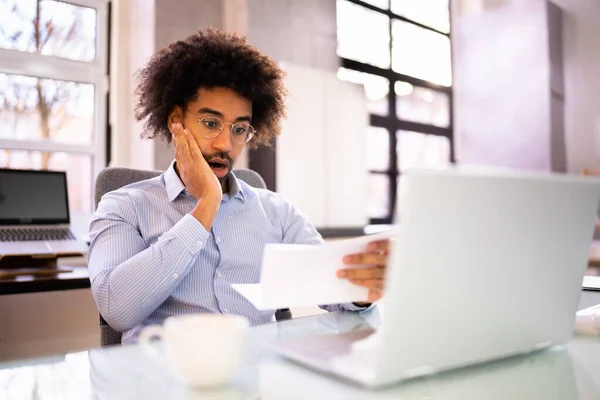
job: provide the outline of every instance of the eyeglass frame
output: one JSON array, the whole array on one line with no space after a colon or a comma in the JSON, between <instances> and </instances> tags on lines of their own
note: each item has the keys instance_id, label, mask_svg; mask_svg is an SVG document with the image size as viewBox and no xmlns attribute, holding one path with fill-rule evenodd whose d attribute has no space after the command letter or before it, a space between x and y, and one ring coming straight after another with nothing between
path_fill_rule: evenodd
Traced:
<instances>
[{"instance_id":1,"label":"eyeglass frame","mask_svg":"<svg viewBox=\"0 0 600 400\"><path fill-rule=\"evenodd\" d=\"M222 134L224 130L224 126L229 123L230 127L230 133L232 136L232 141L238 144L245 144L249 142L254 136L257 132L255 128L250 124L248 122L248 127L252 129L252 133L245 142L238 142L233 139L233 126L243 122L230 123L232 122L225 122L217 117L206 117L200 118L195 115L186 107L182 108L189 113L197 122L199 125L204 119L208 118L215 119L221 122L222 125L218 134L214 136L210 137L203 135L204 138L208 139L212 139L216 138Z\"/></svg>"}]
</instances>

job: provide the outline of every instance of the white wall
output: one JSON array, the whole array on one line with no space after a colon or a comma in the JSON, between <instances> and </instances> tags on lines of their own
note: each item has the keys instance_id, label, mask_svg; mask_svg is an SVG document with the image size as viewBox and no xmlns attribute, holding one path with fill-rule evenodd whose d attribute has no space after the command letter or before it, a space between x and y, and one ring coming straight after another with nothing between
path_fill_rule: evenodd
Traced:
<instances>
[{"instance_id":1,"label":"white wall","mask_svg":"<svg viewBox=\"0 0 600 400\"><path fill-rule=\"evenodd\" d=\"M580 10L566 10L563 19L564 64L565 72L565 123L568 171L580 174L582 168L591 168L600 169L600 26L597 22L600 18L600 1L595 6Z\"/></svg>"},{"instance_id":2,"label":"white wall","mask_svg":"<svg viewBox=\"0 0 600 400\"><path fill-rule=\"evenodd\" d=\"M454 81L454 113L457 161L464 164L475 164L545 170L550 169L550 140L551 136L550 115L550 78L546 8L545 0L503 0L491 1L453 0L452 40Z\"/></svg>"},{"instance_id":3,"label":"white wall","mask_svg":"<svg viewBox=\"0 0 600 400\"><path fill-rule=\"evenodd\" d=\"M285 84L290 92L287 101L288 117L284 124L283 131L277 142L277 190L302 211L314 225L320 228L365 226L368 222L367 214L366 171L366 141L365 132L369 123L365 95L362 86L339 81L335 73L318 69L287 63L283 65L287 75Z\"/></svg>"},{"instance_id":4,"label":"white wall","mask_svg":"<svg viewBox=\"0 0 600 400\"><path fill-rule=\"evenodd\" d=\"M135 87L134 73L145 64L154 51L154 41L155 25L147 21L154 21L155 11L155 5L154 0L113 0L111 26L112 30L110 80L110 121L112 128L111 166L127 166L144 169L154 169L154 145L151 141L139 139L142 132L142 125L134 120L134 114L135 98L133 94Z\"/></svg>"},{"instance_id":5,"label":"white wall","mask_svg":"<svg viewBox=\"0 0 600 400\"><path fill-rule=\"evenodd\" d=\"M318 69L336 72L339 66L339 59L337 55L336 0L246 0L248 13L247 34L250 42L256 46L265 54L279 61L312 67Z\"/></svg>"}]
</instances>

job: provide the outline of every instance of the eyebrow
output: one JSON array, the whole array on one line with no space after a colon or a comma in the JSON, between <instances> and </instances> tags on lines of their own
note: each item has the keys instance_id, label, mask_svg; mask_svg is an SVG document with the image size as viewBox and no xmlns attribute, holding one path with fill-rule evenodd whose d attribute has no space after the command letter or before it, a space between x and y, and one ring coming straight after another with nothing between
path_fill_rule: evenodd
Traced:
<instances>
[{"instance_id":1,"label":"eyebrow","mask_svg":"<svg viewBox=\"0 0 600 400\"><path fill-rule=\"evenodd\" d=\"M198 113L203 114L210 114L221 118L225 118L224 117L223 113L220 112L209 108L202 108L198 110ZM251 117L249 116L243 116L236 118L234 122L239 122L244 121L251 122Z\"/></svg>"}]
</instances>

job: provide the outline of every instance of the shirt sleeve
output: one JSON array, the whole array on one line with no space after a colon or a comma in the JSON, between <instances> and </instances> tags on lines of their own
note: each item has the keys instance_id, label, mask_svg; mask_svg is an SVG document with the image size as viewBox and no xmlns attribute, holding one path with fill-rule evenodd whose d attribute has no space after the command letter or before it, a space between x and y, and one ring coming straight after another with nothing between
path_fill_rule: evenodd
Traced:
<instances>
[{"instance_id":1,"label":"shirt sleeve","mask_svg":"<svg viewBox=\"0 0 600 400\"><path fill-rule=\"evenodd\" d=\"M311 222L294 206L280 197L277 197L277 204L283 231L283 243L288 244L323 244L324 240ZM330 312L341 311L353 311L362 312L367 311L375 307L374 303L367 307L358 306L352 303L342 303L344 304L324 305L320 305L319 307Z\"/></svg>"},{"instance_id":2,"label":"shirt sleeve","mask_svg":"<svg viewBox=\"0 0 600 400\"><path fill-rule=\"evenodd\" d=\"M141 235L137 227L138 215L132 200L125 192L117 191L104 195L90 225L90 236L91 240L88 256L88 264L92 293L101 314L111 327L119 331L125 331L131 329L146 318L168 298L190 270L196 256L204 247L209 234L202 224L189 214L185 216L159 238L156 243L149 245Z\"/></svg>"},{"instance_id":3,"label":"shirt sleeve","mask_svg":"<svg viewBox=\"0 0 600 400\"><path fill-rule=\"evenodd\" d=\"M322 244L324 241L321 235L316 229L300 211L290 203L277 194L275 194L274 203L277 208L277 212L282 228L282 243L287 244Z\"/></svg>"}]
</instances>

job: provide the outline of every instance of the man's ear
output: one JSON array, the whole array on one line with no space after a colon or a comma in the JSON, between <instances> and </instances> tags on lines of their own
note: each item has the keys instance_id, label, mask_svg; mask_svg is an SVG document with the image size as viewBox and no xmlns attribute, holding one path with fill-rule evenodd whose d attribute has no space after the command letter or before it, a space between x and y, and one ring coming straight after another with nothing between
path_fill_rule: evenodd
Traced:
<instances>
[{"instance_id":1,"label":"man's ear","mask_svg":"<svg viewBox=\"0 0 600 400\"><path fill-rule=\"evenodd\" d=\"M174 125L178 123L183 123L183 110L180 106L176 105L175 105L172 110L168 117L168 122L167 120L169 131L170 131L172 135L176 132Z\"/></svg>"}]
</instances>

